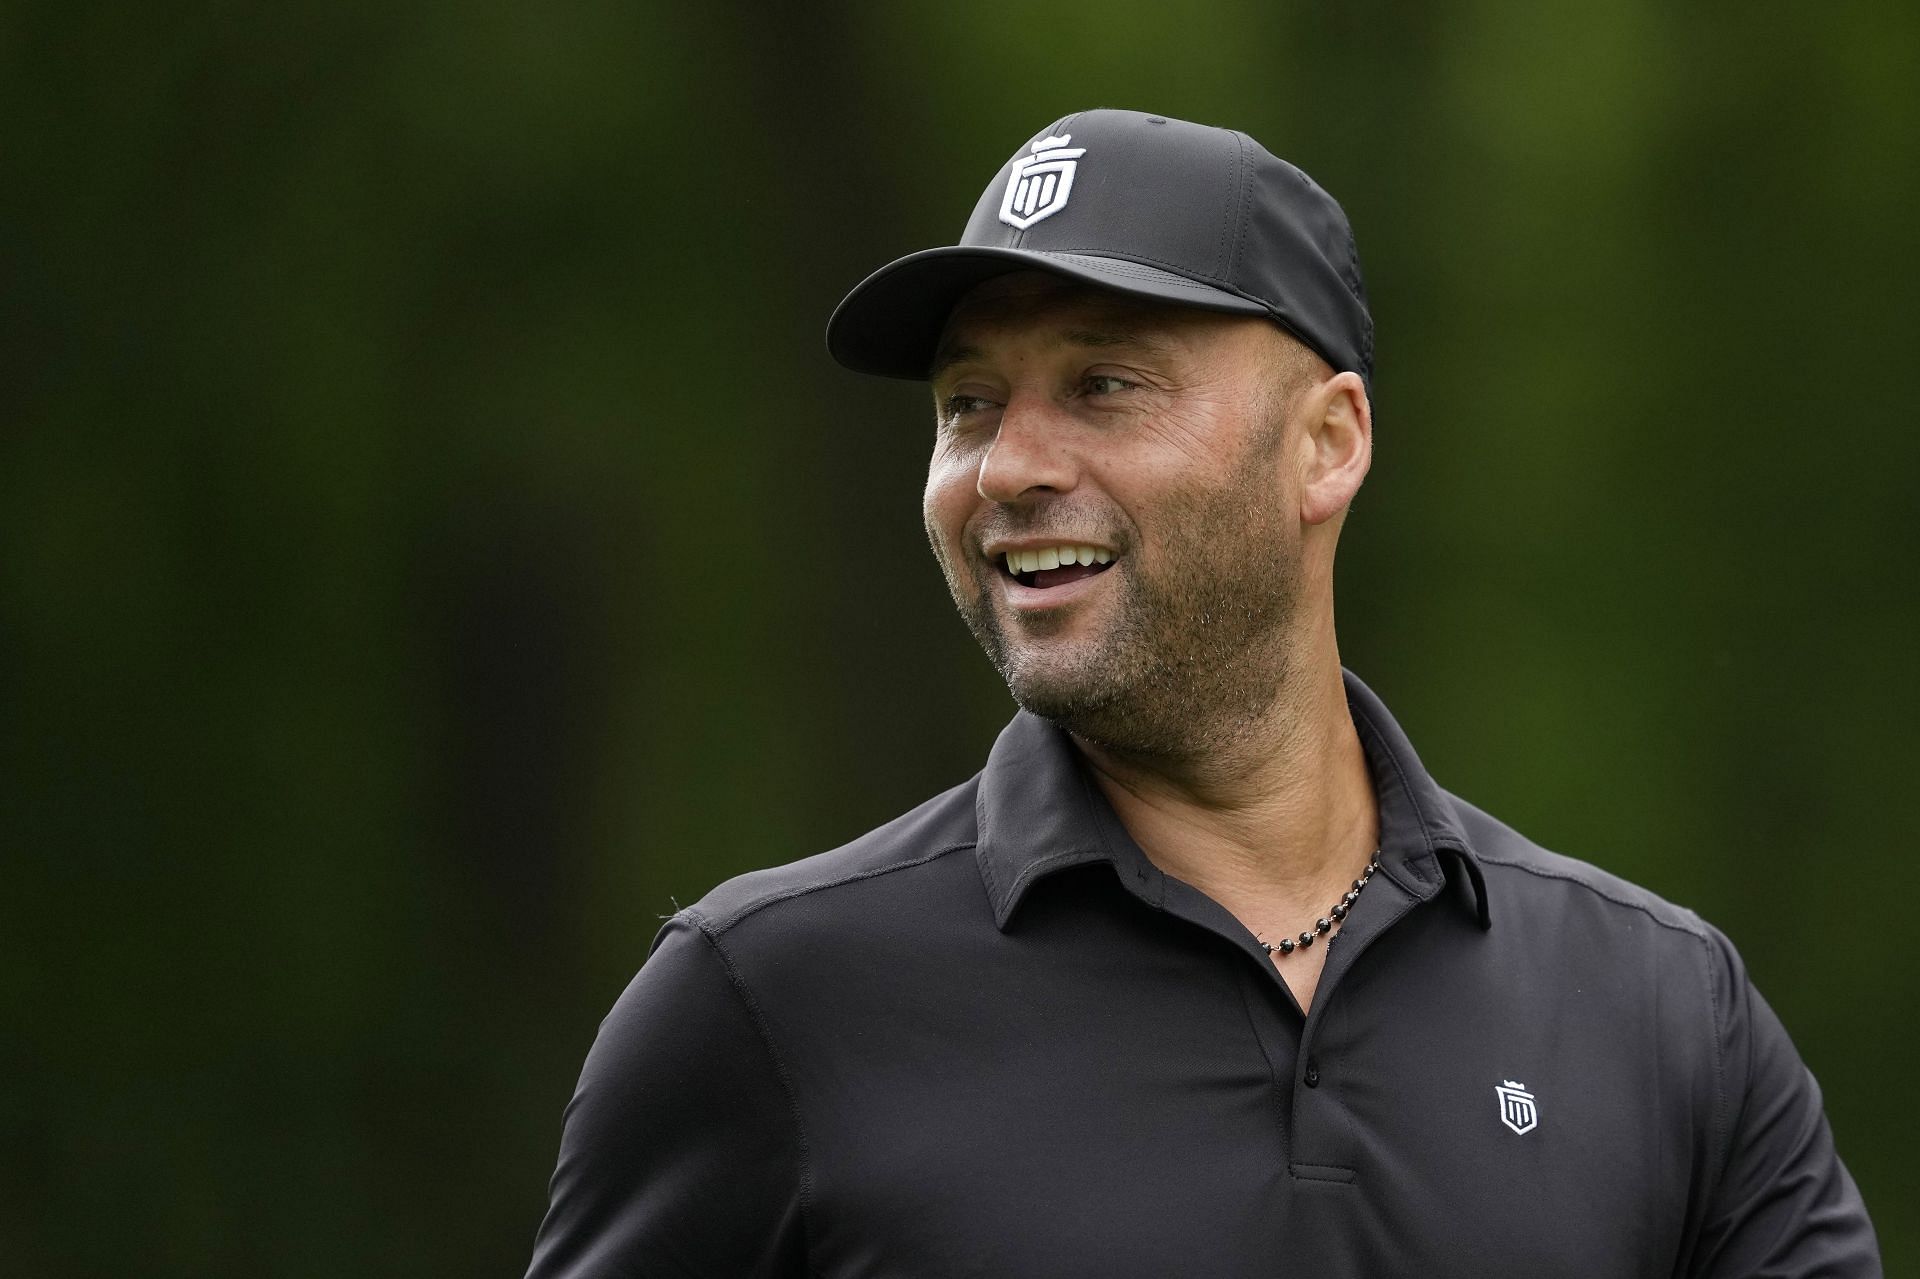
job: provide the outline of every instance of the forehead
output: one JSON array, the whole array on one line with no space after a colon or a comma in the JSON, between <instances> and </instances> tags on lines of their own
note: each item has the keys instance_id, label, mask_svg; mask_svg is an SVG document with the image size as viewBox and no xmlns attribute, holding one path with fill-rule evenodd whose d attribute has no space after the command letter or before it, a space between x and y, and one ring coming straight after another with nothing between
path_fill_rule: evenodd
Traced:
<instances>
[{"instance_id":1,"label":"forehead","mask_svg":"<svg viewBox=\"0 0 1920 1279\"><path fill-rule=\"evenodd\" d=\"M1021 271L989 279L964 295L950 313L933 361L933 376L960 359L982 356L998 345L1036 339L1062 345L1089 346L1135 345L1169 351L1204 349L1250 327L1270 328L1266 320L1143 300L1041 272Z\"/></svg>"}]
</instances>

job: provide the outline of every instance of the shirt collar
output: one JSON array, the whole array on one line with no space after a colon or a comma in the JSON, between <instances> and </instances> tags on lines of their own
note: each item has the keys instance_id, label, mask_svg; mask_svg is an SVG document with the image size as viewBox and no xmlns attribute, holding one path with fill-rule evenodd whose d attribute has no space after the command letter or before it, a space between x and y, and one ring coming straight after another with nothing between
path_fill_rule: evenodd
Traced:
<instances>
[{"instance_id":1,"label":"shirt collar","mask_svg":"<svg viewBox=\"0 0 1920 1279\"><path fill-rule=\"evenodd\" d=\"M978 831L976 856L997 924L1003 931L1031 884L1059 869L1105 860L1143 880L1160 881L1159 874L1146 874L1147 858L1126 834L1065 731L1023 709L1000 734L982 772L976 800ZM1481 927L1490 926L1487 892L1477 859L1448 797L1422 766L1407 737L1375 694L1343 667L1347 702L1364 751L1379 806L1382 869L1417 899L1437 896L1452 874L1461 876Z\"/></svg>"}]
</instances>

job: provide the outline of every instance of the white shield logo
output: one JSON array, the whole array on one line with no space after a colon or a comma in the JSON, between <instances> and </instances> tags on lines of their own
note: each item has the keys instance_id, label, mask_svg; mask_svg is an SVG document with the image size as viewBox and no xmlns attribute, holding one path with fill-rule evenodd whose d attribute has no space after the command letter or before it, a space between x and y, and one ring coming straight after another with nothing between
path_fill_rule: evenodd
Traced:
<instances>
[{"instance_id":1,"label":"white shield logo","mask_svg":"<svg viewBox=\"0 0 1920 1279\"><path fill-rule=\"evenodd\" d=\"M1524 1084L1506 1079L1496 1090L1500 1105L1500 1116L1503 1123L1517 1134L1524 1134L1537 1127L1538 1113L1535 1096L1527 1091Z\"/></svg>"},{"instance_id":2,"label":"white shield logo","mask_svg":"<svg viewBox=\"0 0 1920 1279\"><path fill-rule=\"evenodd\" d=\"M1032 144L1032 155L1016 161L1009 176L999 215L1000 220L1022 231L1065 207L1071 191L1079 157L1084 155L1086 148L1068 148L1072 135L1043 136Z\"/></svg>"}]
</instances>

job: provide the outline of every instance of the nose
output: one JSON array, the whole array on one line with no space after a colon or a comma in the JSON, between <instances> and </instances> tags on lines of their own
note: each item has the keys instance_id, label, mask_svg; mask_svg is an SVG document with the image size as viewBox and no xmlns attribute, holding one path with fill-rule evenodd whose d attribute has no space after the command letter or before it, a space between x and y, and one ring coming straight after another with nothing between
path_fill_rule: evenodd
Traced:
<instances>
[{"instance_id":1,"label":"nose","mask_svg":"<svg viewBox=\"0 0 1920 1279\"><path fill-rule=\"evenodd\" d=\"M1008 504L1037 493L1066 493L1078 482L1078 467L1070 445L1070 423L1060 409L1042 396L1016 393L1003 408L995 436L980 466L976 490L983 499Z\"/></svg>"}]
</instances>

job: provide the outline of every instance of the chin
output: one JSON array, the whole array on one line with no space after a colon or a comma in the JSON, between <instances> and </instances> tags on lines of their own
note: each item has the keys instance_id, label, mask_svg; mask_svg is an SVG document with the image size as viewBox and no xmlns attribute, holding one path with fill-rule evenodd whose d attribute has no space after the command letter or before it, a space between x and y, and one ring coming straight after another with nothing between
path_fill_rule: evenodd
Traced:
<instances>
[{"instance_id":1,"label":"chin","mask_svg":"<svg viewBox=\"0 0 1920 1279\"><path fill-rule=\"evenodd\" d=\"M1114 663L1098 641L1055 634L1037 637L1029 629L1023 639L1007 646L996 663L1014 696L1024 706L1108 700L1115 694Z\"/></svg>"},{"instance_id":2,"label":"chin","mask_svg":"<svg viewBox=\"0 0 1920 1279\"><path fill-rule=\"evenodd\" d=\"M1002 672L1013 697L1022 708L1075 733L1104 741L1117 734L1125 735L1125 725L1140 718L1136 698L1110 678L1086 669L1038 669L1029 665Z\"/></svg>"}]
</instances>

